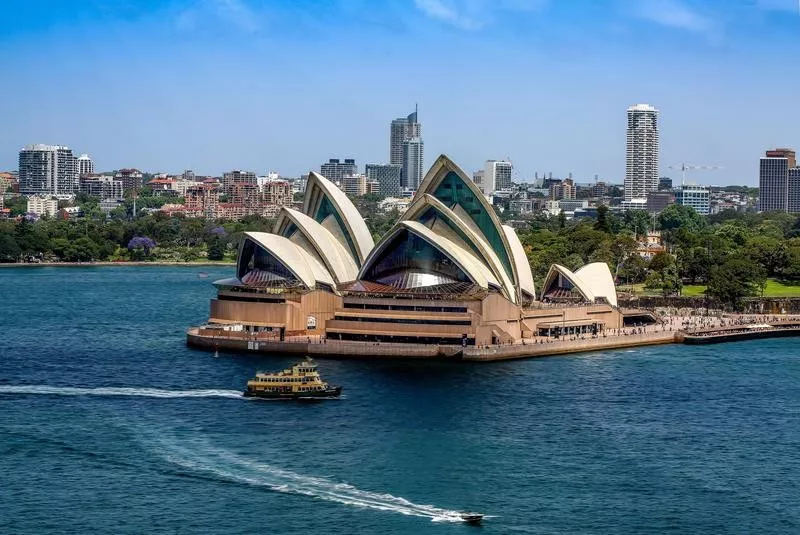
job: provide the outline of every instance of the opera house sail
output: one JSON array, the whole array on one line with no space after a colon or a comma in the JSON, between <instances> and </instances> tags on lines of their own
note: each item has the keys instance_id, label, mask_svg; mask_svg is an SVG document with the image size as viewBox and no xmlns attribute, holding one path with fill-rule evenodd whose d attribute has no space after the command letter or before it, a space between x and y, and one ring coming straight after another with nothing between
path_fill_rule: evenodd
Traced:
<instances>
[{"instance_id":1,"label":"opera house sail","mask_svg":"<svg viewBox=\"0 0 800 535\"><path fill-rule=\"evenodd\" d=\"M376 245L361 215L350 200L336 185L317 173L310 173L301 210L284 207L277 218L273 233L249 232L244 234L234 278L215 282L219 295L212 301L210 319L203 331L273 338L281 341L403 343L467 346L518 342L527 337L572 332L595 332L620 321L613 280L606 264L590 264L574 272L554 265L546 279L542 294L538 299L527 254L514 229L503 225L491 204L467 175L444 154L429 169L408 209ZM553 303L561 303L562 310L553 310ZM562 319L558 329L554 317Z\"/></svg>"}]
</instances>

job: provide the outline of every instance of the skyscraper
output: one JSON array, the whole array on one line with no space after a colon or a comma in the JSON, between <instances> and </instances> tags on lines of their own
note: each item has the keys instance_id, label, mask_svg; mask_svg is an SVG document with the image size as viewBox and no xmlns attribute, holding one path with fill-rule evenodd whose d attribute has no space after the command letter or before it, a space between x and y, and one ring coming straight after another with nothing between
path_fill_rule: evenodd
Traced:
<instances>
[{"instance_id":1,"label":"skyscraper","mask_svg":"<svg viewBox=\"0 0 800 535\"><path fill-rule=\"evenodd\" d=\"M403 152L402 177L405 181L404 187L410 190L417 190L423 178L424 170L424 145L422 141L419 137L413 137L403 143Z\"/></svg>"},{"instance_id":2,"label":"skyscraper","mask_svg":"<svg viewBox=\"0 0 800 535\"><path fill-rule=\"evenodd\" d=\"M27 146L19 152L19 181L20 193L27 195L45 194L54 195L71 195L77 192L78 186L75 165L76 161L69 147L38 144Z\"/></svg>"},{"instance_id":3,"label":"skyscraper","mask_svg":"<svg viewBox=\"0 0 800 535\"><path fill-rule=\"evenodd\" d=\"M404 118L397 118L391 122L390 131L390 164L400 165L404 166L404 153L405 149L404 144L410 140L416 138L420 139L421 144L421 123L418 122L418 112L415 106L415 111ZM401 178L402 188L410 187L407 175L403 172Z\"/></svg>"},{"instance_id":4,"label":"skyscraper","mask_svg":"<svg viewBox=\"0 0 800 535\"><path fill-rule=\"evenodd\" d=\"M659 182L658 163L659 155L658 110L647 104L638 104L627 108L627 136L626 159L626 173L624 183L624 190L625 200L629 201L635 198L646 198L648 193L658 190Z\"/></svg>"},{"instance_id":5,"label":"skyscraper","mask_svg":"<svg viewBox=\"0 0 800 535\"><path fill-rule=\"evenodd\" d=\"M76 160L76 172L79 178L85 175L94 174L94 164L92 160L88 154L81 154Z\"/></svg>"},{"instance_id":6,"label":"skyscraper","mask_svg":"<svg viewBox=\"0 0 800 535\"><path fill-rule=\"evenodd\" d=\"M341 185L344 176L358 175L358 168L354 159L344 159L344 163L337 159L329 159L329 161L320 166L320 174L329 180L339 185Z\"/></svg>"},{"instance_id":7,"label":"skyscraper","mask_svg":"<svg viewBox=\"0 0 800 535\"><path fill-rule=\"evenodd\" d=\"M485 195L491 194L499 190L508 190L511 188L512 166L511 162L499 160L486 160L485 165L483 179L483 186L481 189Z\"/></svg>"},{"instance_id":8,"label":"skyscraper","mask_svg":"<svg viewBox=\"0 0 800 535\"><path fill-rule=\"evenodd\" d=\"M797 168L795 151L787 148L781 148L766 151L766 155L760 159L759 178L759 210L763 212L769 211L794 212L800 211L800 168Z\"/></svg>"},{"instance_id":9,"label":"skyscraper","mask_svg":"<svg viewBox=\"0 0 800 535\"><path fill-rule=\"evenodd\" d=\"M401 183L402 165L392 164L367 164L365 167L365 173L368 179L377 181L379 185L379 191L381 195L388 196L399 196L401 191Z\"/></svg>"}]
</instances>

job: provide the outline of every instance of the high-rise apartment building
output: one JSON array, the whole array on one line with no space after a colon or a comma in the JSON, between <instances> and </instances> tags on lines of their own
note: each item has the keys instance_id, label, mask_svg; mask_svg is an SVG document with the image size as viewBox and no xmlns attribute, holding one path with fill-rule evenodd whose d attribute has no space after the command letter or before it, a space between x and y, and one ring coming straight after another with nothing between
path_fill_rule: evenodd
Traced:
<instances>
[{"instance_id":1,"label":"high-rise apartment building","mask_svg":"<svg viewBox=\"0 0 800 535\"><path fill-rule=\"evenodd\" d=\"M421 125L418 121L418 114L416 108L415 111L404 118L399 118L392 120L390 128L390 164L402 165L403 159L403 143L413 138L421 138Z\"/></svg>"},{"instance_id":2,"label":"high-rise apartment building","mask_svg":"<svg viewBox=\"0 0 800 535\"><path fill-rule=\"evenodd\" d=\"M513 169L511 162L500 160L486 160L485 165L483 179L483 186L482 190L484 194L491 194L499 190L510 190L511 186L512 169Z\"/></svg>"},{"instance_id":3,"label":"high-rise apartment building","mask_svg":"<svg viewBox=\"0 0 800 535\"><path fill-rule=\"evenodd\" d=\"M329 161L320 166L320 173L329 180L337 184L341 184L344 176L358 174L358 168L354 159L344 159L343 162L338 159L329 159Z\"/></svg>"},{"instance_id":4,"label":"high-rise apartment building","mask_svg":"<svg viewBox=\"0 0 800 535\"><path fill-rule=\"evenodd\" d=\"M549 191L551 200L574 200L576 197L576 187L573 179L568 178L561 181L560 183L550 186Z\"/></svg>"},{"instance_id":5,"label":"high-rise apartment building","mask_svg":"<svg viewBox=\"0 0 800 535\"><path fill-rule=\"evenodd\" d=\"M416 175L412 176L407 168L405 155L408 151L414 157L418 152L421 157L423 153L421 135L421 123L418 122L418 112L415 107L415 111L404 118L398 118L392 121L390 128L390 164L401 165L401 188L415 190L421 180L421 175L418 180ZM419 140L419 148L412 144L410 151L406 149L406 144L414 140ZM416 168L416 161L412 159L411 164ZM422 168L424 164L421 161L419 167Z\"/></svg>"},{"instance_id":6,"label":"high-rise apartment building","mask_svg":"<svg viewBox=\"0 0 800 535\"><path fill-rule=\"evenodd\" d=\"M137 169L130 168L119 169L115 174L115 179L120 180L125 191L141 188L143 183L143 173Z\"/></svg>"},{"instance_id":7,"label":"high-rise apartment building","mask_svg":"<svg viewBox=\"0 0 800 535\"><path fill-rule=\"evenodd\" d=\"M403 143L403 159L401 180L404 181L403 186L409 190L416 191L422 181L424 174L424 144L420 137L413 137Z\"/></svg>"},{"instance_id":8,"label":"high-rise apartment building","mask_svg":"<svg viewBox=\"0 0 800 535\"><path fill-rule=\"evenodd\" d=\"M401 191L401 183L402 165L396 164L367 164L365 167L365 174L370 181L377 181L379 193L384 196L391 197L399 196Z\"/></svg>"},{"instance_id":9,"label":"high-rise apartment building","mask_svg":"<svg viewBox=\"0 0 800 535\"><path fill-rule=\"evenodd\" d=\"M659 154L658 110L647 104L639 104L627 108L626 173L624 183L624 199L629 201L635 198L645 199L648 193L658 190L659 182L658 166Z\"/></svg>"},{"instance_id":10,"label":"high-rise apartment building","mask_svg":"<svg viewBox=\"0 0 800 535\"><path fill-rule=\"evenodd\" d=\"M244 184L257 186L257 178L255 172L251 171L232 170L232 171L224 173L222 179L222 192L228 195L232 195L236 186Z\"/></svg>"},{"instance_id":11,"label":"high-rise apartment building","mask_svg":"<svg viewBox=\"0 0 800 535\"><path fill-rule=\"evenodd\" d=\"M19 152L19 181L20 193L27 196L39 194L58 195L71 195L76 193L78 186L75 165L76 161L71 150L65 146L60 146L37 144L27 146Z\"/></svg>"},{"instance_id":12,"label":"high-rise apartment building","mask_svg":"<svg viewBox=\"0 0 800 535\"><path fill-rule=\"evenodd\" d=\"M81 154L77 159L76 157L75 166L77 175L79 178L83 176L88 175L94 174L94 164L92 160L88 154Z\"/></svg>"},{"instance_id":13,"label":"high-rise apartment building","mask_svg":"<svg viewBox=\"0 0 800 535\"><path fill-rule=\"evenodd\" d=\"M763 212L771 211L792 212L800 212L800 186L798 177L800 171L797 167L796 154L794 150L786 148L767 150L765 156L760 159L759 176L759 210Z\"/></svg>"}]
</instances>

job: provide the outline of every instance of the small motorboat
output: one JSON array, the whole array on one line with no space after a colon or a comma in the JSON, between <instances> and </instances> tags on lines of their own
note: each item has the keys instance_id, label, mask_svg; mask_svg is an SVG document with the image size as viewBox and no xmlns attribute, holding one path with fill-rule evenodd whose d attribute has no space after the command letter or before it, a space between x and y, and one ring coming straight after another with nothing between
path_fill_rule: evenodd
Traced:
<instances>
[{"instance_id":1,"label":"small motorboat","mask_svg":"<svg viewBox=\"0 0 800 535\"><path fill-rule=\"evenodd\" d=\"M460 515L462 521L469 524L474 525L479 525L483 521L484 515L480 513L466 512L462 512Z\"/></svg>"}]
</instances>

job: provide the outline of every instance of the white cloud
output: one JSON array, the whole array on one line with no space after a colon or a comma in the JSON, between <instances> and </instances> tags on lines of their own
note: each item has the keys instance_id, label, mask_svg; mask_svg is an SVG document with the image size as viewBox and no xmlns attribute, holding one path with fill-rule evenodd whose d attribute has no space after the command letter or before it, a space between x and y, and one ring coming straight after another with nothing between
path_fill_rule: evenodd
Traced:
<instances>
[{"instance_id":1,"label":"white cloud","mask_svg":"<svg viewBox=\"0 0 800 535\"><path fill-rule=\"evenodd\" d=\"M697 12L678 0L640 0L636 6L634 14L638 17L665 26L700 33L709 33L717 29L717 23L712 19Z\"/></svg>"},{"instance_id":2,"label":"white cloud","mask_svg":"<svg viewBox=\"0 0 800 535\"><path fill-rule=\"evenodd\" d=\"M470 30L476 30L491 24L496 13L504 11L511 12L533 11L543 8L549 0L414 0L415 6L428 16L461 29Z\"/></svg>"}]
</instances>

